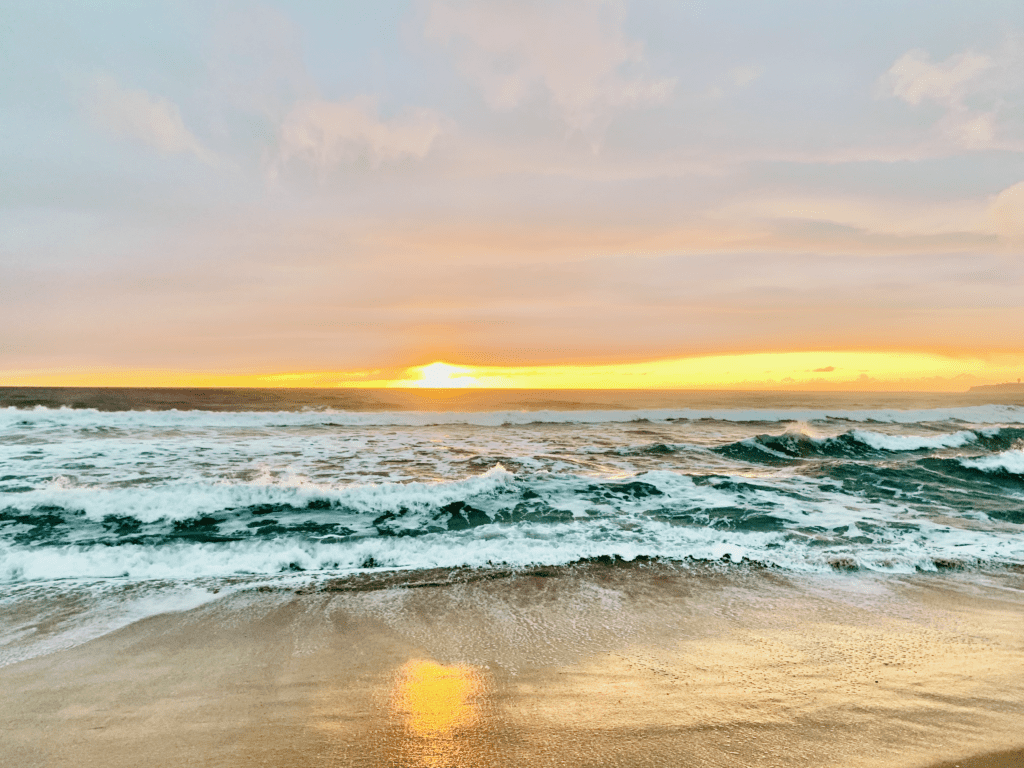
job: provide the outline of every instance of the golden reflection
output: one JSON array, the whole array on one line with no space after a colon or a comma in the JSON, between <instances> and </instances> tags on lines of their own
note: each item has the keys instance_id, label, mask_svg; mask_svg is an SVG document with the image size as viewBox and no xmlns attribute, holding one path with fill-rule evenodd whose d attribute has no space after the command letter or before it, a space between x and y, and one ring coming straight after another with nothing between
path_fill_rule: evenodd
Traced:
<instances>
[{"instance_id":1,"label":"golden reflection","mask_svg":"<svg viewBox=\"0 0 1024 768\"><path fill-rule=\"evenodd\" d=\"M462 743L481 717L480 705L484 687L480 675L472 667L461 665L448 666L425 660L411 660L400 670L391 701L392 710L403 723L406 734L405 759L429 768L462 764L466 745Z\"/></svg>"},{"instance_id":2,"label":"golden reflection","mask_svg":"<svg viewBox=\"0 0 1024 768\"><path fill-rule=\"evenodd\" d=\"M447 666L428 661L412 660L403 667L396 688L393 707L404 719L407 726L413 734L427 738L449 736L455 731L473 725L478 718L477 698L482 691L482 684L476 672L468 666Z\"/></svg>"}]
</instances>

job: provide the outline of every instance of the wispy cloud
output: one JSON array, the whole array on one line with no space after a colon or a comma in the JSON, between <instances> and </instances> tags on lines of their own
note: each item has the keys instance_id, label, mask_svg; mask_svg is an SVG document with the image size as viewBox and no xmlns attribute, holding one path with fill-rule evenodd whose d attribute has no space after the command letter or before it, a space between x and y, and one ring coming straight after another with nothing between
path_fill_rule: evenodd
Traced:
<instances>
[{"instance_id":1,"label":"wispy cloud","mask_svg":"<svg viewBox=\"0 0 1024 768\"><path fill-rule=\"evenodd\" d=\"M347 102L337 102L318 100L299 102L290 110L281 127L274 173L295 160L303 161L320 172L342 163L365 162L372 167L406 158L423 158L442 131L443 120L437 112L425 109L413 110L401 117L386 122L378 117L375 101L370 96L361 96Z\"/></svg>"},{"instance_id":2,"label":"wispy cloud","mask_svg":"<svg viewBox=\"0 0 1024 768\"><path fill-rule=\"evenodd\" d=\"M177 105L164 97L154 95L144 90L125 88L107 74L95 77L86 96L87 109L96 122L116 134L166 153L189 153L210 164L216 164L216 158L185 125Z\"/></svg>"},{"instance_id":3,"label":"wispy cloud","mask_svg":"<svg viewBox=\"0 0 1024 768\"><path fill-rule=\"evenodd\" d=\"M820 222L860 230L866 233L892 235L904 237L967 234L989 235L992 231L986 225L987 203L983 200L962 200L939 203L935 202L832 195L783 196L777 194L726 204L719 215L728 221L739 222L745 220Z\"/></svg>"},{"instance_id":4,"label":"wispy cloud","mask_svg":"<svg viewBox=\"0 0 1024 768\"><path fill-rule=\"evenodd\" d=\"M996 65L989 55L977 54L969 51L952 56L943 62L933 63L926 51L916 49L910 51L897 60L881 80L881 84L894 95L913 105L918 105L925 99L949 107L960 104L969 90L968 85L982 73Z\"/></svg>"},{"instance_id":5,"label":"wispy cloud","mask_svg":"<svg viewBox=\"0 0 1024 768\"><path fill-rule=\"evenodd\" d=\"M562 120L573 130L597 130L613 110L666 102L674 89L675 78L657 78L641 73L625 74L626 65L644 67L643 44L627 37L622 29L625 13L621 3L598 0L562 0L550 3L499 2L493 3L470 3L457 0L433 0L427 22L426 35L454 47L463 73L480 87L485 99L494 109L509 110L541 94L548 98Z\"/></svg>"},{"instance_id":6,"label":"wispy cloud","mask_svg":"<svg viewBox=\"0 0 1024 768\"><path fill-rule=\"evenodd\" d=\"M989 220L995 231L1003 238L1013 244L1024 245L1024 182L1020 182L1002 191L992 199L988 212Z\"/></svg>"},{"instance_id":7,"label":"wispy cloud","mask_svg":"<svg viewBox=\"0 0 1024 768\"><path fill-rule=\"evenodd\" d=\"M1011 46L998 57L967 50L934 63L927 51L917 49L909 51L897 60L876 84L878 96L894 96L915 107L929 101L945 109L945 114L934 126L940 134L957 145L969 150L992 149L1013 149L1024 152L1024 147L1018 139L1014 141L1006 139L1000 121L1007 108L1007 94L1014 89L1012 84L1019 81L1019 76L1009 75L1020 63Z\"/></svg>"}]
</instances>

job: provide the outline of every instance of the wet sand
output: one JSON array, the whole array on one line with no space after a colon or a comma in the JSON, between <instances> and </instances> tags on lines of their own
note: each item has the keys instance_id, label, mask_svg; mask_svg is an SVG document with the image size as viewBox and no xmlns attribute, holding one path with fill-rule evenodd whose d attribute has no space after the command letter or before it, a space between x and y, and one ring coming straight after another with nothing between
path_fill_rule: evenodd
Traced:
<instances>
[{"instance_id":1,"label":"wet sand","mask_svg":"<svg viewBox=\"0 0 1024 768\"><path fill-rule=\"evenodd\" d=\"M931 768L1019 768L1024 765L1024 749L1022 749L965 758L957 760L944 762Z\"/></svg>"},{"instance_id":2,"label":"wet sand","mask_svg":"<svg viewBox=\"0 0 1024 768\"><path fill-rule=\"evenodd\" d=\"M401 579L321 584L316 590L243 590L189 611L151 617L84 644L0 668L0 764L24 766L455 766L818 766L1003 768L1024 765L1024 575L959 573L903 577L844 574L795 578L744 568L688 569L650 564L629 567L596 565L487 579Z\"/></svg>"}]
</instances>

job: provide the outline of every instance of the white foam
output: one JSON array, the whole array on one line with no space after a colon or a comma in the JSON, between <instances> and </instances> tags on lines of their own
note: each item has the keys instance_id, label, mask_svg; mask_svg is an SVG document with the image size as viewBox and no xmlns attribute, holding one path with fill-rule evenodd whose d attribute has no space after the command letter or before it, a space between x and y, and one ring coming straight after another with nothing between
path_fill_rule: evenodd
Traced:
<instances>
[{"instance_id":1,"label":"white foam","mask_svg":"<svg viewBox=\"0 0 1024 768\"><path fill-rule=\"evenodd\" d=\"M994 455L971 459L959 459L960 463L964 466L994 473L1006 473L1024 476L1024 449L1012 449Z\"/></svg>"},{"instance_id":2,"label":"white foam","mask_svg":"<svg viewBox=\"0 0 1024 768\"><path fill-rule=\"evenodd\" d=\"M316 573L359 570L369 559L379 567L401 568L558 565L585 558L615 554L629 560L641 555L680 559L717 560L727 555L734 560L747 559L791 570L825 570L836 556L854 561L865 569L909 571L933 567L934 558L1024 563L1024 540L1020 536L1021 526L990 521L982 528L968 521L968 510L961 510L962 527L922 519L914 509L900 504L856 498L809 478L789 477L783 488L737 476L706 485L676 472L657 470L635 476L635 480L654 485L663 493L632 501L580 503L577 491L591 480L554 476L535 487L554 508L569 508L580 517L575 522L502 524L414 536L377 536L371 527L365 536L344 541L292 537L252 539L222 543L180 541L154 546L141 544L44 546L0 545L0 581L41 581L64 578L185 579L285 573L296 570ZM512 475L499 468L463 483L356 489L373 508L431 511L448 499L465 498L466 489L494 492L512 481ZM756 531L713 527L714 510L739 508L786 521L785 530ZM685 518L663 519L665 508L687 513ZM614 507L614 514L602 516L602 505ZM417 514L404 521L418 529Z\"/></svg>"},{"instance_id":3,"label":"white foam","mask_svg":"<svg viewBox=\"0 0 1024 768\"><path fill-rule=\"evenodd\" d=\"M302 478L290 477L279 481L268 475L248 483L225 482L215 483L190 482L169 484L150 488L71 487L66 481L51 482L44 489L5 495L4 506L26 511L42 506L55 506L84 513L89 519L100 520L107 516L132 517L145 523L161 520L182 520L210 515L228 509L269 504L285 504L301 508L315 500L327 499L355 512L373 514L405 507L411 509L440 506L472 496L493 493L511 484L516 477L499 464L480 475L457 481L363 484L336 486L314 483Z\"/></svg>"},{"instance_id":4,"label":"white foam","mask_svg":"<svg viewBox=\"0 0 1024 768\"><path fill-rule=\"evenodd\" d=\"M874 545L837 543L824 545L774 532L745 532L648 520L641 526L596 525L592 522L541 525L489 526L463 531L404 537L371 537L349 542L329 543L295 539L254 540L221 544L186 542L155 547L131 544L113 547L91 545L38 548L0 545L1 581L44 581L63 578L117 578L130 580L179 579L286 573L299 569L316 574L357 572L371 558L377 567L422 569L503 565L518 567L565 564L583 558L616 555L628 560L641 556L702 560L745 559L794 571L828 571L829 561L837 557L849 558L868 569L906 571L932 567L935 558L1024 564L1024 542L1017 531L980 531L923 524L918 531L894 531Z\"/></svg>"},{"instance_id":5,"label":"white foam","mask_svg":"<svg viewBox=\"0 0 1024 768\"><path fill-rule=\"evenodd\" d=\"M977 436L974 432L967 430L960 431L953 433L928 436L910 435L893 435L863 430L853 430L850 434L858 441L878 450L897 452L960 447L977 441Z\"/></svg>"}]
</instances>

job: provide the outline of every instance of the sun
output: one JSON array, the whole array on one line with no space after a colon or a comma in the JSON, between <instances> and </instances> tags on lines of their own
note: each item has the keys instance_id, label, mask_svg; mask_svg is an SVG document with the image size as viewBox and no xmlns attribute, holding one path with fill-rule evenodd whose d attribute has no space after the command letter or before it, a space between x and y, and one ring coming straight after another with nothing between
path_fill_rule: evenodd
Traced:
<instances>
[{"instance_id":1,"label":"sun","mask_svg":"<svg viewBox=\"0 0 1024 768\"><path fill-rule=\"evenodd\" d=\"M422 388L460 388L476 386L480 385L477 379L469 375L470 369L456 366L441 362L435 362L417 369L420 379L415 382L415 386Z\"/></svg>"}]
</instances>

